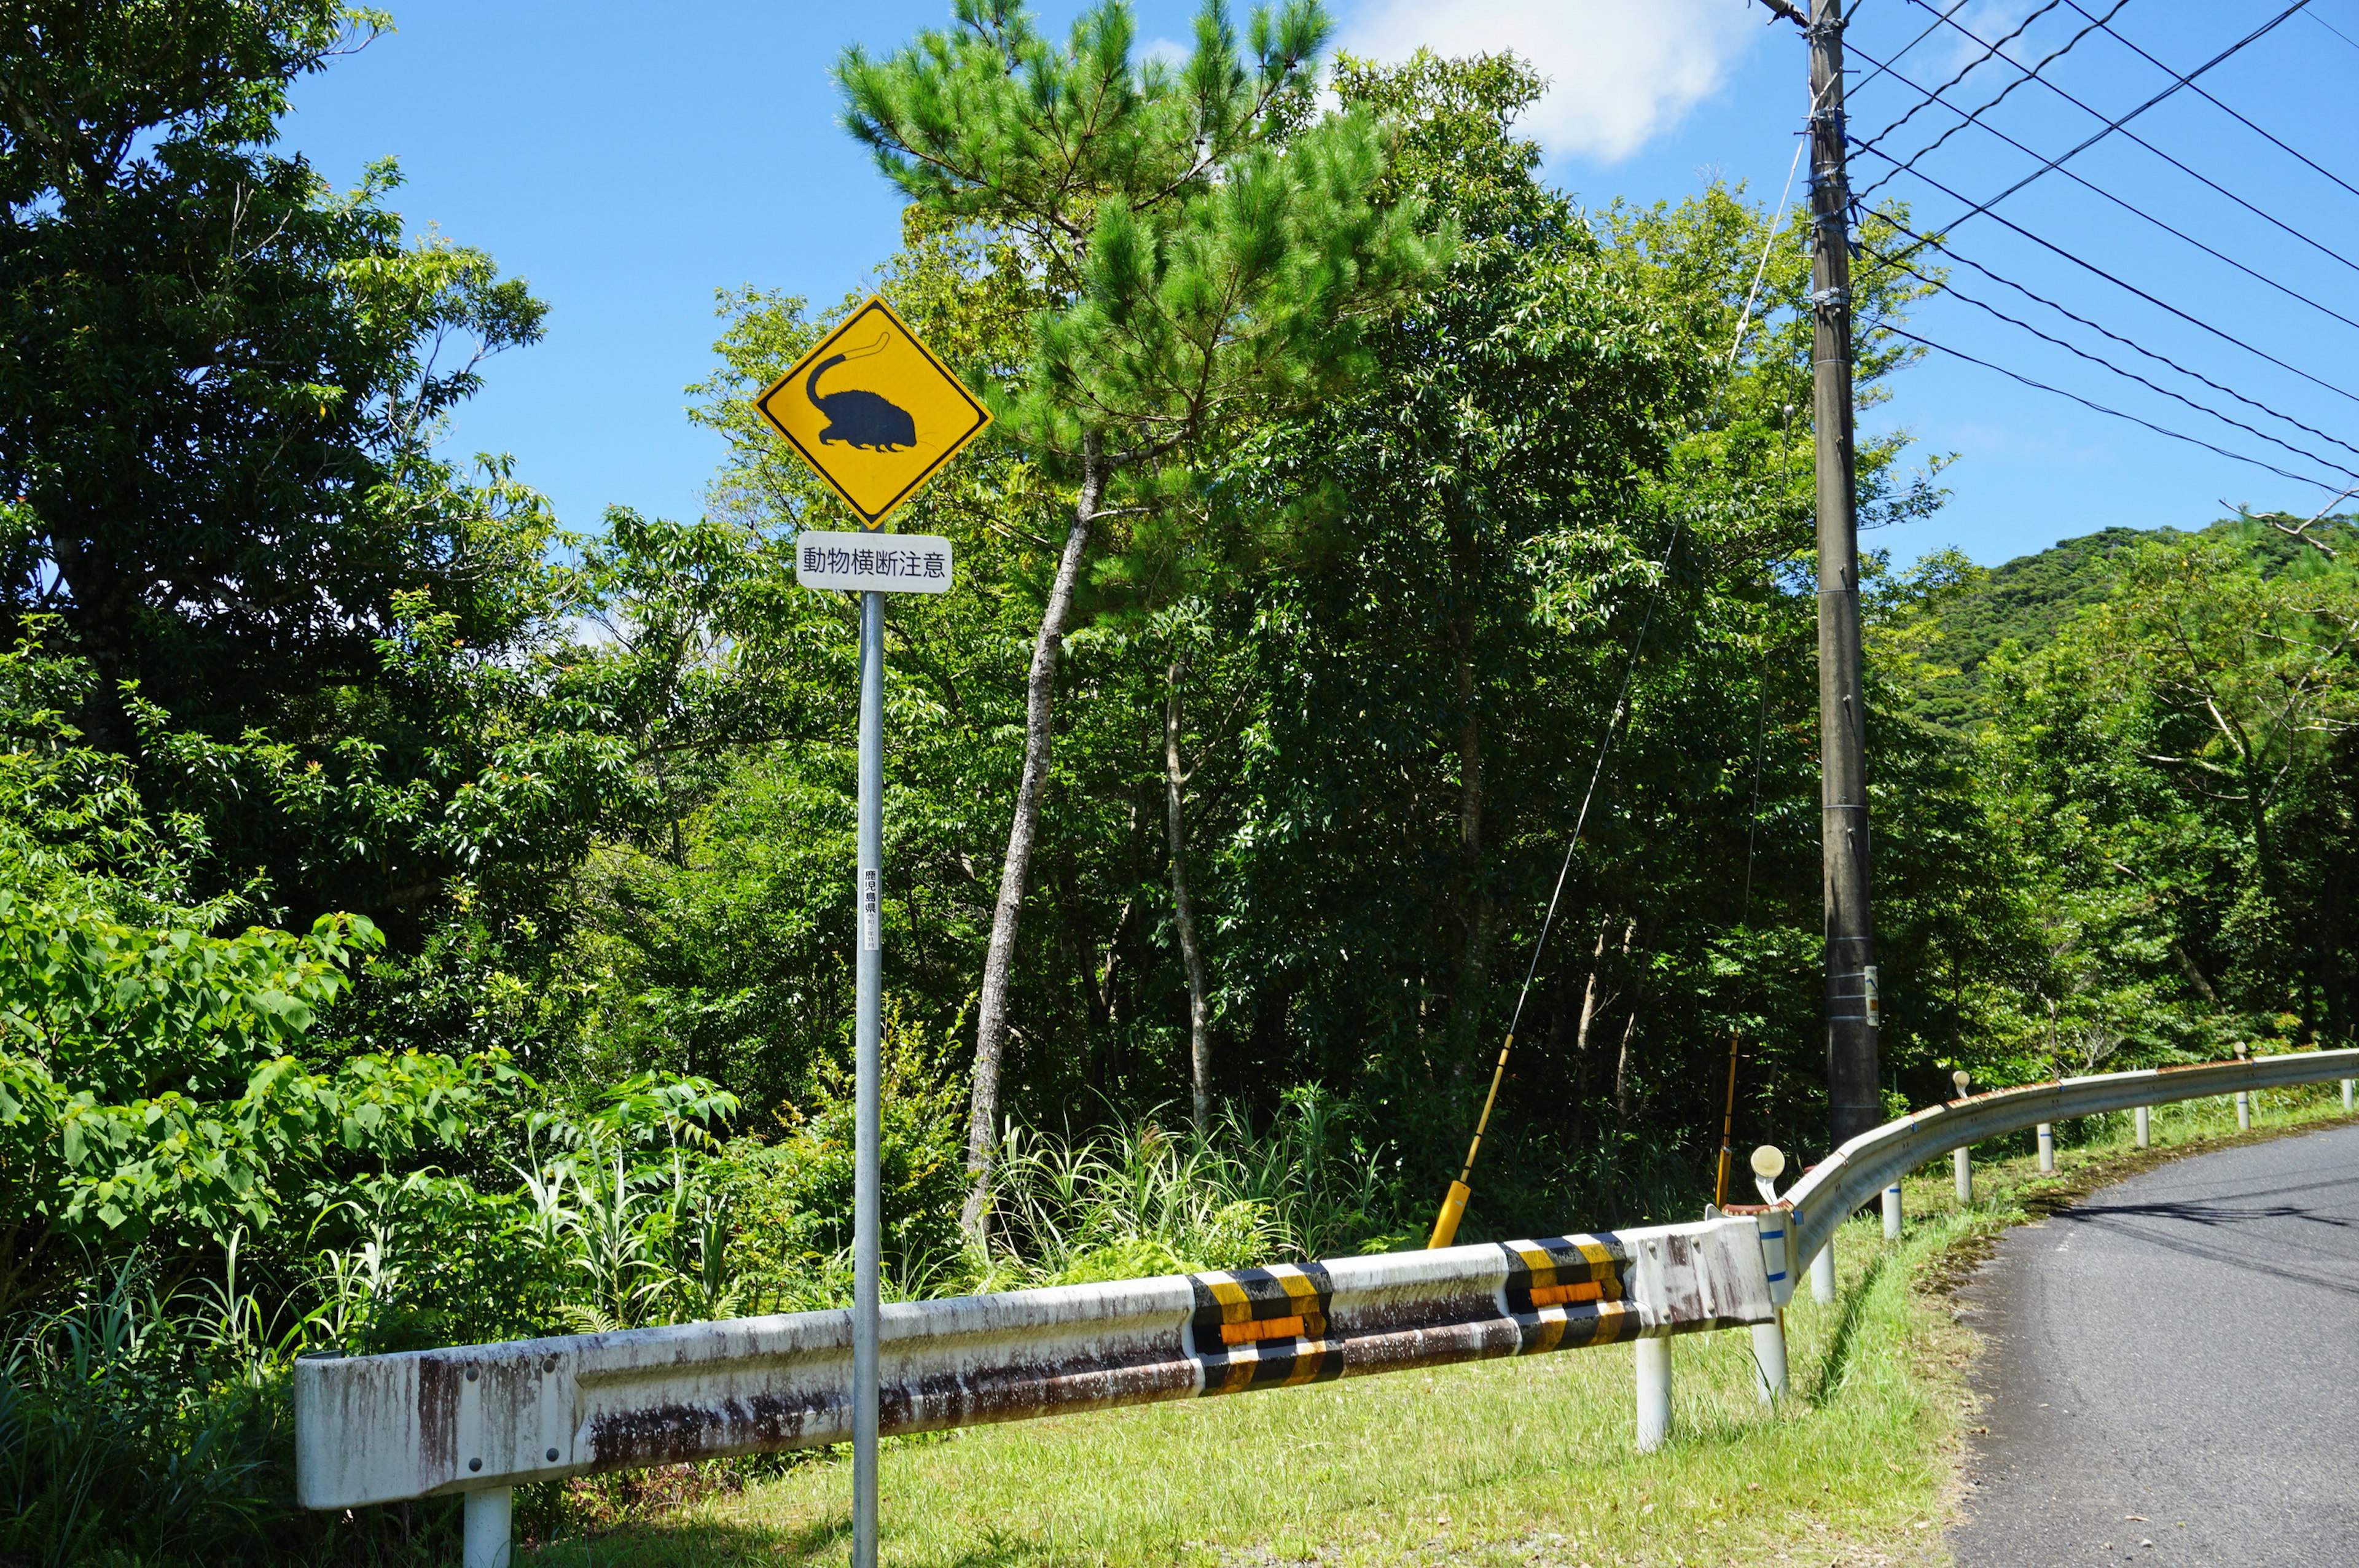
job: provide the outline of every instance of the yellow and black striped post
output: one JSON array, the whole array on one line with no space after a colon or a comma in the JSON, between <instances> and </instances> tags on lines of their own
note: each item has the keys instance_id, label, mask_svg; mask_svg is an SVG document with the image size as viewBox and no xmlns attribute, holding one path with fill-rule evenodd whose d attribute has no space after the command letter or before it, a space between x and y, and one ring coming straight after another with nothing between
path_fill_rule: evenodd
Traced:
<instances>
[{"instance_id":1,"label":"yellow and black striped post","mask_svg":"<svg viewBox=\"0 0 2359 1568\"><path fill-rule=\"evenodd\" d=\"M1504 1068L1513 1044L1512 1033L1505 1037L1483 1110L1461 1176L1452 1183L1442 1204L1428 1242L1429 1250L1451 1246L1471 1193L1471 1174L1504 1075Z\"/></svg>"}]
</instances>

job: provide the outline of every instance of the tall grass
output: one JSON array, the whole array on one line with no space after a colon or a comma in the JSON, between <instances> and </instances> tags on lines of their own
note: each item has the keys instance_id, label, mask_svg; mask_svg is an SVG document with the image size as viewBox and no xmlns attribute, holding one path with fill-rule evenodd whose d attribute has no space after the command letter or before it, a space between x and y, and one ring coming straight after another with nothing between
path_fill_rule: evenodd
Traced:
<instances>
[{"instance_id":1,"label":"tall grass","mask_svg":"<svg viewBox=\"0 0 2359 1568\"><path fill-rule=\"evenodd\" d=\"M1353 1136L1347 1115L1332 1097L1312 1087L1291 1092L1268 1127L1257 1134L1242 1110L1231 1106L1209 1129L1169 1128L1152 1116L1074 1140L1010 1126L1000 1151L993 1246L970 1272L969 1287L1112 1279L1318 1257L1391 1243L1399 1228L1403 1195L1397 1164L1385 1146L1369 1147Z\"/></svg>"},{"instance_id":2,"label":"tall grass","mask_svg":"<svg viewBox=\"0 0 2359 1568\"><path fill-rule=\"evenodd\" d=\"M223 1277L172 1292L158 1290L144 1256L120 1261L65 1306L24 1324L0 1351L0 1556L42 1568L67 1568L102 1547L145 1560L204 1561L254 1542L267 1519L280 1513L288 1439L277 1395L286 1368L313 1319L277 1323L268 1305L237 1280L238 1249L233 1237Z\"/></svg>"}]
</instances>

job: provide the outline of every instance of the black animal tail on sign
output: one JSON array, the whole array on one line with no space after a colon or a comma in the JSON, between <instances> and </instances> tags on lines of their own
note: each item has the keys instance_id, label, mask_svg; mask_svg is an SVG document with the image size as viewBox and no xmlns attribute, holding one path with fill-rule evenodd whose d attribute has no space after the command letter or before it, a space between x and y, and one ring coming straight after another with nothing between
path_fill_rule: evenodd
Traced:
<instances>
[{"instance_id":1,"label":"black animal tail on sign","mask_svg":"<svg viewBox=\"0 0 2359 1568\"><path fill-rule=\"evenodd\" d=\"M846 361L871 356L886 348L888 335L882 334L866 348L832 355L816 365L806 380L806 397L829 421L818 437L821 446L841 440L857 449L890 451L916 445L913 416L876 393L857 387L821 395L819 382L824 373Z\"/></svg>"}]
</instances>

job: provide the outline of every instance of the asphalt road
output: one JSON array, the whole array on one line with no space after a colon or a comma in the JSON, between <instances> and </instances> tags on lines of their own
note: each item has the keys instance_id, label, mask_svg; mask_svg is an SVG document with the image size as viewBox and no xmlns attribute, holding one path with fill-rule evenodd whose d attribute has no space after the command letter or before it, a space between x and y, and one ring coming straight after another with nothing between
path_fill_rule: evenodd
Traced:
<instances>
[{"instance_id":1,"label":"asphalt road","mask_svg":"<svg viewBox=\"0 0 2359 1568\"><path fill-rule=\"evenodd\" d=\"M2096 1193L2063 1215L2011 1231L1961 1297L1966 1321L1991 1341L1974 1381L1986 1404L1966 1461L1965 1522L1949 1536L1961 1568L2041 1568L2101 1562L2359 1568L2359 1128L2345 1128L2178 1161Z\"/></svg>"}]
</instances>

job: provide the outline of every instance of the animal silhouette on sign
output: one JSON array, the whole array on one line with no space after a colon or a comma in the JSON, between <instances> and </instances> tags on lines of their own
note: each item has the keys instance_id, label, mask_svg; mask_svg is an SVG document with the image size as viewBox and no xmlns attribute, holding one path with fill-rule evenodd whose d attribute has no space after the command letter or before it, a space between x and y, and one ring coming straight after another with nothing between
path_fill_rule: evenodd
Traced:
<instances>
[{"instance_id":1,"label":"animal silhouette on sign","mask_svg":"<svg viewBox=\"0 0 2359 1568\"><path fill-rule=\"evenodd\" d=\"M868 347L830 356L819 363L806 379L806 397L829 421L817 438L822 446L841 440L856 449L890 451L916 445L913 416L875 392L855 388L821 394L820 377L839 364L876 354L888 344L889 332L882 332Z\"/></svg>"}]
</instances>

